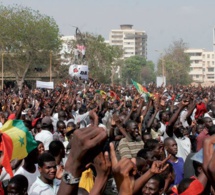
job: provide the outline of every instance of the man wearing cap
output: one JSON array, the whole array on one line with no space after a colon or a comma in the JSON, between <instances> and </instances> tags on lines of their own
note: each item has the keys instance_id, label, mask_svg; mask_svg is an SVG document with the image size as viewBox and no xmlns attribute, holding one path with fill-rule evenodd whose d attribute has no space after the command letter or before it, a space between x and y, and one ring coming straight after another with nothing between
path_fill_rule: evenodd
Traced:
<instances>
[{"instance_id":1,"label":"man wearing cap","mask_svg":"<svg viewBox=\"0 0 215 195\"><path fill-rule=\"evenodd\" d=\"M53 127L51 118L49 116L45 116L42 120L42 127L41 127L42 129L35 137L36 140L43 142L46 152L49 148L49 144L53 141L53 136L52 131L53 133Z\"/></svg>"}]
</instances>

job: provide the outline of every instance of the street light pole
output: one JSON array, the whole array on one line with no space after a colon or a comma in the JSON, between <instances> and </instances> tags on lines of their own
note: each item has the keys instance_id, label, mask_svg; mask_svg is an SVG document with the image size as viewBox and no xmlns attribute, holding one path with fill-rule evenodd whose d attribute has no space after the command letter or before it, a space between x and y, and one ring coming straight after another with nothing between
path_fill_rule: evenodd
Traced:
<instances>
[{"instance_id":1,"label":"street light pole","mask_svg":"<svg viewBox=\"0 0 215 195\"><path fill-rule=\"evenodd\" d=\"M52 80L52 51L50 51L50 83Z\"/></svg>"},{"instance_id":2,"label":"street light pole","mask_svg":"<svg viewBox=\"0 0 215 195\"><path fill-rule=\"evenodd\" d=\"M163 83L165 82L164 76L165 78L164 64L164 59L163 52L161 52L157 50L155 50L155 51L160 53L161 57L162 73Z\"/></svg>"},{"instance_id":3,"label":"street light pole","mask_svg":"<svg viewBox=\"0 0 215 195\"><path fill-rule=\"evenodd\" d=\"M2 91L4 88L4 53L2 53L2 76L1 74L2 78Z\"/></svg>"},{"instance_id":4,"label":"street light pole","mask_svg":"<svg viewBox=\"0 0 215 195\"><path fill-rule=\"evenodd\" d=\"M164 71L164 59L163 54L161 54L162 56L161 61L162 59L162 71L163 83L165 82L164 79L165 74Z\"/></svg>"}]
</instances>

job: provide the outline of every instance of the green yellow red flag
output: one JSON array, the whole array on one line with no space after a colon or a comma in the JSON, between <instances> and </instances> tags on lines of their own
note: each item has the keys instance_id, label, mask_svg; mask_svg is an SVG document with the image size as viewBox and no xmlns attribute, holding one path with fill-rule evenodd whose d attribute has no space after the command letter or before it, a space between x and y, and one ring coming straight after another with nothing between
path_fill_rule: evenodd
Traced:
<instances>
[{"instance_id":1,"label":"green yellow red flag","mask_svg":"<svg viewBox=\"0 0 215 195\"><path fill-rule=\"evenodd\" d=\"M10 175L12 178L13 174L13 173L10 166L10 161L11 161L15 159L22 159L26 157L31 151L37 147L37 143L32 135L24 124L22 120L8 120L3 126L0 130L1 137L0 150L3 151L3 158L2 165Z\"/></svg>"}]
</instances>

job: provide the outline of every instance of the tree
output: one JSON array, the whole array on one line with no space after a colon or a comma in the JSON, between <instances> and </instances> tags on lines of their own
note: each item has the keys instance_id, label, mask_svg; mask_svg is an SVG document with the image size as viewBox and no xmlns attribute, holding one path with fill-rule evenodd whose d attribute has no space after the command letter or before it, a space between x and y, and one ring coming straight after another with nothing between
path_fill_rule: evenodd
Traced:
<instances>
[{"instance_id":1,"label":"tree","mask_svg":"<svg viewBox=\"0 0 215 195\"><path fill-rule=\"evenodd\" d=\"M38 64L42 66L49 63L50 56L50 52L54 53L58 53L61 44L59 30L58 26L53 18L41 14L37 11L32 10L29 8L18 6L13 7L0 5L0 47L1 53L4 53L6 67L10 69L14 74L20 90L24 82L26 76L30 68L32 69L38 66Z\"/></svg>"},{"instance_id":2,"label":"tree","mask_svg":"<svg viewBox=\"0 0 215 195\"><path fill-rule=\"evenodd\" d=\"M122 68L122 79L125 84L131 83L131 79L135 80L136 82L143 83L148 83L154 81L155 77L154 69L154 65L153 62L149 61L148 61L142 56L131 56L125 60L124 66Z\"/></svg>"},{"instance_id":3,"label":"tree","mask_svg":"<svg viewBox=\"0 0 215 195\"><path fill-rule=\"evenodd\" d=\"M185 84L190 84L192 80L189 74L190 68L190 63L189 56L183 52L187 49L187 47L186 43L183 42L183 40L178 40L180 41L174 41L165 52L165 53L161 58L159 61L158 66L158 70L157 74L160 75L162 75L162 63L163 63L165 71L165 74L167 82L173 85L180 84L187 85Z\"/></svg>"},{"instance_id":4,"label":"tree","mask_svg":"<svg viewBox=\"0 0 215 195\"><path fill-rule=\"evenodd\" d=\"M119 47L113 46L110 45L104 42L106 40L100 35L95 35L88 33L82 33L79 31L77 39L73 41L69 45L72 49L73 52L74 50L78 44L83 45L86 47L86 52L85 57L83 60L79 55L78 59L75 59L75 58L72 51L71 54L71 58L73 58L73 62L77 64L82 64L86 63L88 65L90 74L91 77L99 81L99 82L108 83L112 82L113 83L115 78L116 72L118 68L122 63L121 64L121 59L123 52Z\"/></svg>"}]
</instances>

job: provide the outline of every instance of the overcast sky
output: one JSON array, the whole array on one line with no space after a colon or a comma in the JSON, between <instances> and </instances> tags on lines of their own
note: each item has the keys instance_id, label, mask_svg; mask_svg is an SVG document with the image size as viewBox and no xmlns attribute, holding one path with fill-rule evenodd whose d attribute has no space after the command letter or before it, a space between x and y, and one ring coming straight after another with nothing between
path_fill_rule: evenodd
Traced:
<instances>
[{"instance_id":1,"label":"overcast sky","mask_svg":"<svg viewBox=\"0 0 215 195\"><path fill-rule=\"evenodd\" d=\"M76 29L72 26L77 26L83 32L87 31L93 33L100 34L106 38L107 40L111 29L118 29L120 24L133 24L135 29L147 31L148 37L148 60L153 60L156 64L160 54L154 50L164 51L174 41L182 39L187 43L190 48L204 48L207 50L213 50L213 36L212 31L215 24L215 16L214 12L215 2L214 0L146 0L67 0L0 0L3 5L12 5L17 4L29 7L33 9L38 10L43 14L53 17L56 21L60 28L61 34L66 35L74 35Z\"/></svg>"}]
</instances>

